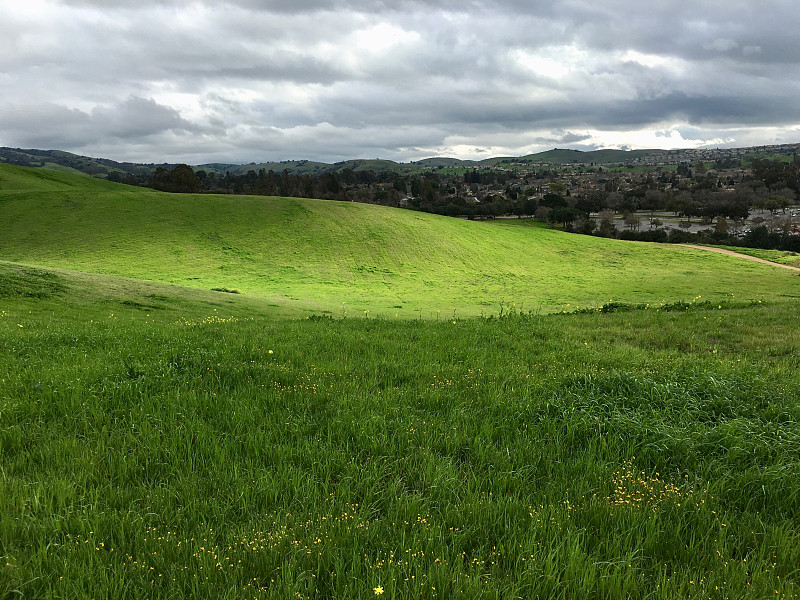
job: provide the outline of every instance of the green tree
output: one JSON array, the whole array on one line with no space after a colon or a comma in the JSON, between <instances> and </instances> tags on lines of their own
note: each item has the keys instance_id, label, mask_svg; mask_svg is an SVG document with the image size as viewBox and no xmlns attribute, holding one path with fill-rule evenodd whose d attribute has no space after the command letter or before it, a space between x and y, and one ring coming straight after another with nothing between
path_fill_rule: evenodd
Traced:
<instances>
[{"instance_id":1,"label":"green tree","mask_svg":"<svg viewBox=\"0 0 800 600\"><path fill-rule=\"evenodd\" d=\"M564 206L557 206L551 209L548 218L552 223L562 223L565 228L567 228L576 220L584 216L582 212L572 207Z\"/></svg>"},{"instance_id":2,"label":"green tree","mask_svg":"<svg viewBox=\"0 0 800 600\"><path fill-rule=\"evenodd\" d=\"M179 164L170 171L167 180L167 191L181 193L195 193L199 192L201 184L200 180L194 172L191 167L185 164Z\"/></svg>"},{"instance_id":3,"label":"green tree","mask_svg":"<svg viewBox=\"0 0 800 600\"><path fill-rule=\"evenodd\" d=\"M551 208L561 207L565 207L567 204L566 200L558 194L552 193L546 193L542 199L539 203L539 205Z\"/></svg>"}]
</instances>

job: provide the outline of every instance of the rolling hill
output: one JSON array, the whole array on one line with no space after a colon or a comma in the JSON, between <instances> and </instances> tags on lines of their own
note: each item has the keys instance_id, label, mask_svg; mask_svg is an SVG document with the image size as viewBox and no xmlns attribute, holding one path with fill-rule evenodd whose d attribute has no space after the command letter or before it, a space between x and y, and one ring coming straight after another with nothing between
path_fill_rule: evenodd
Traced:
<instances>
[{"instance_id":1,"label":"rolling hill","mask_svg":"<svg viewBox=\"0 0 800 600\"><path fill-rule=\"evenodd\" d=\"M798 598L800 486L799 277L782 269L698 250L608 240L561 233L522 221L470 222L367 205L282 198L172 195L59 172L0 165L0 598L258 598L393 598L399 600L453 598ZM575 311L575 303L605 303L603 310ZM460 318L501 310L500 318ZM637 308L607 302L657 302ZM531 314L537 308L570 314Z\"/></svg>"},{"instance_id":2,"label":"rolling hill","mask_svg":"<svg viewBox=\"0 0 800 600\"><path fill-rule=\"evenodd\" d=\"M57 172L2 166L0 170L0 202L4 217L0 226L0 260L151 280L207 289L227 288L258 296L283 309L339 314L348 310L400 316L473 315L496 313L501 305L518 309L551 311L605 303L611 299L639 303L731 298L748 299L800 295L800 279L780 269L685 248L584 237L538 227L527 221L474 222L364 204L290 198L168 194Z\"/></svg>"},{"instance_id":3,"label":"rolling hill","mask_svg":"<svg viewBox=\"0 0 800 600\"><path fill-rule=\"evenodd\" d=\"M640 150L634 151L612 150L583 151L562 149L555 149L520 157L493 157L477 161L443 157L435 157L404 163L383 159L354 159L331 163L306 160L289 160L241 164L216 162L194 165L193 169L222 174L228 172L238 175L262 169L278 173L286 170L295 175L318 175L350 169L354 171L368 170L407 173L444 168L483 168L498 167L511 168L539 163L572 165L576 163L591 164L622 164L629 160L663 151L657 150ZM140 176L150 174L158 167L173 169L175 164L163 163L159 164L151 163L145 164L115 161L108 159L84 156L58 150L44 150L12 148L2 147L0 151L0 164L41 168L105 178L112 174Z\"/></svg>"},{"instance_id":4,"label":"rolling hill","mask_svg":"<svg viewBox=\"0 0 800 600\"><path fill-rule=\"evenodd\" d=\"M242 175L252 170L257 172L261 169L278 173L285 171L295 175L321 175L344 170L407 173L422 172L441 169L484 169L491 168L514 169L534 169L540 165L569 166L577 165L630 166L631 162L647 157L654 157L668 165L689 160L710 160L708 154L690 156L658 149L629 150L607 149L588 151L554 149L518 157L504 156L492 157L480 160L467 160L445 157L432 157L405 163L382 159L353 159L332 163L326 163L302 159L240 164L219 162L207 163L193 166L194 170L226 174ZM84 156L58 150L43 150L0 147L0 164L41 168L105 178L111 176L121 181L125 176L148 177L159 167L171 170L176 164L134 163ZM738 152L734 155L748 159L772 157L788 157L797 152L797 143L778 146L751 147L746 155ZM719 158L730 158L729 150L720 151Z\"/></svg>"},{"instance_id":5,"label":"rolling hill","mask_svg":"<svg viewBox=\"0 0 800 600\"><path fill-rule=\"evenodd\" d=\"M523 160L534 162L557 163L561 164L580 163L608 164L623 163L630 160L665 152L660 150L629 150L606 149L591 151L582 151L567 149L554 149L551 150L524 156Z\"/></svg>"},{"instance_id":6,"label":"rolling hill","mask_svg":"<svg viewBox=\"0 0 800 600\"><path fill-rule=\"evenodd\" d=\"M382 159L354 159L331 164L304 160L245 164L241 165L215 164L200 165L199 168L223 173L229 171L234 174L242 174L250 170L264 169L279 172L285 170L297 175L312 174L316 175L348 169L359 171L371 170L377 172L385 171L405 173L443 168L456 168L477 169L495 167L514 168L522 165L553 164L573 165L577 163L606 165L611 164L623 164L630 160L664 152L659 150L641 150L629 151L610 149L591 151L584 151L565 149L554 149L519 157L493 157L481 160L466 160L444 157L427 158L407 163L403 163Z\"/></svg>"}]
</instances>

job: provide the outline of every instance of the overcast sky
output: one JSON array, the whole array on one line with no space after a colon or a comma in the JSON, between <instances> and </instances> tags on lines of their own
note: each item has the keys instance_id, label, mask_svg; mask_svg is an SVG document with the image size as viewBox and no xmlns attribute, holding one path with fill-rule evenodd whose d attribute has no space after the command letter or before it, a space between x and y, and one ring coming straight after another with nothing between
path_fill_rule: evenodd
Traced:
<instances>
[{"instance_id":1,"label":"overcast sky","mask_svg":"<svg viewBox=\"0 0 800 600\"><path fill-rule=\"evenodd\" d=\"M336 161L351 158L383 158L406 161L432 156L468 158L524 154L552 148L679 148L800 142L800 5L797 0L570 0L564 1L368 0L232 0L228 2L161 0L0 0L0 146L64 150L101 157L142 162L244 162L293 159Z\"/></svg>"}]
</instances>

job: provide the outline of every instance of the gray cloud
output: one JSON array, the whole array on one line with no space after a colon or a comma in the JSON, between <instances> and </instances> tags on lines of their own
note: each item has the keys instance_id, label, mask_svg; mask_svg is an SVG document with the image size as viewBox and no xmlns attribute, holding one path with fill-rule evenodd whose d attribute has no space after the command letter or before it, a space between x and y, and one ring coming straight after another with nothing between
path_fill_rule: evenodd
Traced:
<instances>
[{"instance_id":1,"label":"gray cloud","mask_svg":"<svg viewBox=\"0 0 800 600\"><path fill-rule=\"evenodd\" d=\"M83 148L114 139L122 143L135 143L170 132L187 133L199 133L198 127L182 119L177 111L148 99L130 97L120 103L107 107L97 107L89 113L54 104L31 104L7 106L0 109L0 137L10 136L18 140L23 145Z\"/></svg>"},{"instance_id":2,"label":"gray cloud","mask_svg":"<svg viewBox=\"0 0 800 600\"><path fill-rule=\"evenodd\" d=\"M487 152L524 153L554 145L588 148L610 144L625 144L664 143L719 144L720 139L773 140L779 131L796 132L800 119L800 47L794 30L796 3L788 0L768 0L757 5L746 0L642 3L631 0L540 2L526 0L424 1L231 0L221 3L168 0L48 0L28 6L11 0L1 0L5 42L0 48L0 145L54 147L131 160L244 161L295 157L329 160L361 156L413 159L433 154L483 155Z\"/></svg>"},{"instance_id":3,"label":"gray cloud","mask_svg":"<svg viewBox=\"0 0 800 600\"><path fill-rule=\"evenodd\" d=\"M553 137L540 137L535 139L536 144L551 145L568 144L575 145L580 142L584 142L592 138L589 133L581 134L570 132L559 134Z\"/></svg>"}]
</instances>

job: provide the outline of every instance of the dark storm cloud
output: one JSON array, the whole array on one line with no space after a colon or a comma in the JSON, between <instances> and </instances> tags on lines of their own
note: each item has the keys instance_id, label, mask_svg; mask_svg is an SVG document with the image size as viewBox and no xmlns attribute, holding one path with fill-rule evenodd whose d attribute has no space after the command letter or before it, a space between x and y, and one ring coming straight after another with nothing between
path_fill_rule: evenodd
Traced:
<instances>
[{"instance_id":1,"label":"dark storm cloud","mask_svg":"<svg viewBox=\"0 0 800 600\"><path fill-rule=\"evenodd\" d=\"M639 139L718 144L735 136L751 141L763 127L766 142L800 124L800 46L795 35L795 1L704 0L691 3L569 0L559 2L422 0L324 2L320 0L231 0L224 2L161 0L1 0L5 39L0 51L0 145L102 150L114 158L147 160L156 155L191 161L298 158L331 159L374 155L410 159L438 153L526 153L547 145L597 146L628 131L635 146Z\"/></svg>"},{"instance_id":2,"label":"dark storm cloud","mask_svg":"<svg viewBox=\"0 0 800 600\"><path fill-rule=\"evenodd\" d=\"M56 147L86 147L96 143L102 143L112 139L134 143L138 140L156 137L167 132L196 132L198 128L180 117L179 113L171 108L159 105L152 100L135 97L131 97L120 103L109 107L97 107L89 113L52 104L36 104L16 105L0 108L0 137L11 136L21 141L21 145Z\"/></svg>"}]
</instances>

